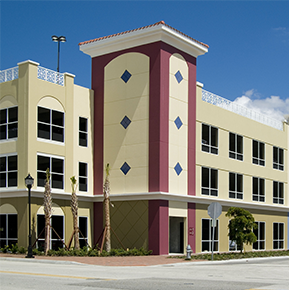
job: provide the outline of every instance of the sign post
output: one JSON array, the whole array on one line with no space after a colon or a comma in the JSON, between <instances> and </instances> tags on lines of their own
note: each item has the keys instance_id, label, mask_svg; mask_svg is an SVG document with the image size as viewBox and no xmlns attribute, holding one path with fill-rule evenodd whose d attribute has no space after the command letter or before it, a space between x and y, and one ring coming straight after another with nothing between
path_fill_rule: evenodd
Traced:
<instances>
[{"instance_id":1,"label":"sign post","mask_svg":"<svg viewBox=\"0 0 289 290\"><path fill-rule=\"evenodd\" d=\"M211 260L213 261L214 242L215 229L216 223L216 219L220 216L222 212L222 208L221 204L217 202L214 202L210 204L208 208L208 214L212 219L213 234L212 237L212 245L211 247L212 251Z\"/></svg>"}]
</instances>

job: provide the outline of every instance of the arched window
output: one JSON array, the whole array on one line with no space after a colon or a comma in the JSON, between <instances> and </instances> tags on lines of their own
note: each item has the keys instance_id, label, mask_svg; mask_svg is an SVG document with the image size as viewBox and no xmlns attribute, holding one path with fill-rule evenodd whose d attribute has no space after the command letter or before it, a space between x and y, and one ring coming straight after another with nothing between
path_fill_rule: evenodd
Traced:
<instances>
[{"instance_id":1,"label":"arched window","mask_svg":"<svg viewBox=\"0 0 289 290\"><path fill-rule=\"evenodd\" d=\"M63 248L63 243L65 242L64 227L64 214L62 210L57 204L53 203L52 206L52 216L50 222L51 227L50 238L50 249L57 250L59 249L57 248ZM41 206L38 211L37 214L37 234L38 240L37 245L38 249L42 249L44 248L45 236L45 221L44 208L45 207Z\"/></svg>"},{"instance_id":2,"label":"arched window","mask_svg":"<svg viewBox=\"0 0 289 290\"><path fill-rule=\"evenodd\" d=\"M1 248L5 246L6 245L10 246L14 244L18 243L18 217L16 209L11 205L9 204L3 204L0 208L0 246Z\"/></svg>"}]
</instances>

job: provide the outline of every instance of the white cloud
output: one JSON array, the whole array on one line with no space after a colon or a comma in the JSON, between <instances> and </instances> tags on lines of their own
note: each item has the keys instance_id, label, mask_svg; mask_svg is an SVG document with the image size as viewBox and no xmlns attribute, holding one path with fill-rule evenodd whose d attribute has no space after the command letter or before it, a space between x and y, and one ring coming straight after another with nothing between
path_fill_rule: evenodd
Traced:
<instances>
[{"instance_id":1,"label":"white cloud","mask_svg":"<svg viewBox=\"0 0 289 290\"><path fill-rule=\"evenodd\" d=\"M283 43L288 43L289 39L289 28L287 27L276 27L278 28L273 28L274 33L280 38Z\"/></svg>"},{"instance_id":2,"label":"white cloud","mask_svg":"<svg viewBox=\"0 0 289 290\"><path fill-rule=\"evenodd\" d=\"M279 97L280 96L273 96L263 99L260 98L260 96L256 90L252 89L244 93L244 95L235 99L233 102L246 107L253 110L266 115L272 118L283 121L284 119L288 117L289 113L289 98L288 98L284 100Z\"/></svg>"}]
</instances>

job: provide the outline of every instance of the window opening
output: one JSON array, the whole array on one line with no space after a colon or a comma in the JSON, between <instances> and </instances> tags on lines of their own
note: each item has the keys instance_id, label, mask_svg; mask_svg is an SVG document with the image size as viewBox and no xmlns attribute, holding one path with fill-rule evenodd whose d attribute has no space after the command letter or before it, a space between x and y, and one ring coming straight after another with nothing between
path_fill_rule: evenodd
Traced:
<instances>
[{"instance_id":1,"label":"window opening","mask_svg":"<svg viewBox=\"0 0 289 290\"><path fill-rule=\"evenodd\" d=\"M263 178L259 178L253 177L253 194L252 198L254 202L255 201L265 202L265 180Z\"/></svg>"},{"instance_id":2,"label":"window opening","mask_svg":"<svg viewBox=\"0 0 289 290\"><path fill-rule=\"evenodd\" d=\"M229 173L229 198L243 199L243 175L242 175L235 173Z\"/></svg>"},{"instance_id":3,"label":"window opening","mask_svg":"<svg viewBox=\"0 0 289 290\"><path fill-rule=\"evenodd\" d=\"M265 166L265 144L261 142L254 140L253 139L252 152L252 156L253 156L252 160L253 164L262 165L260 166Z\"/></svg>"},{"instance_id":4,"label":"window opening","mask_svg":"<svg viewBox=\"0 0 289 290\"><path fill-rule=\"evenodd\" d=\"M38 137L41 138L53 141L62 142L64 142L64 113L59 111L49 109L41 107L38 107Z\"/></svg>"},{"instance_id":5,"label":"window opening","mask_svg":"<svg viewBox=\"0 0 289 290\"><path fill-rule=\"evenodd\" d=\"M218 170L210 168L202 167L202 194L206 195L217 196L218 196Z\"/></svg>"},{"instance_id":6,"label":"window opening","mask_svg":"<svg viewBox=\"0 0 289 290\"><path fill-rule=\"evenodd\" d=\"M202 151L214 154L218 154L218 129L214 127L204 124L202 124Z\"/></svg>"}]
</instances>

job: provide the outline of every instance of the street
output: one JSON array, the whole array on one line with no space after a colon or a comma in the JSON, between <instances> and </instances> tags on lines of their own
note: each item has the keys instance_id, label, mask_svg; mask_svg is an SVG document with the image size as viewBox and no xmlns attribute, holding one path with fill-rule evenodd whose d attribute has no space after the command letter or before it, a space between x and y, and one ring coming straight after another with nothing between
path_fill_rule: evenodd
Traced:
<instances>
[{"instance_id":1,"label":"street","mask_svg":"<svg viewBox=\"0 0 289 290\"><path fill-rule=\"evenodd\" d=\"M71 262L61 262L21 259L0 259L0 286L1 290L30 289L28 290L49 289L79 289L83 290L102 289L158 289L162 290L179 289L206 289L243 290L248 289L285 290L289 290L289 257L283 258L259 259L250 259L246 261L206 262L195 262L167 265L139 267L123 267L101 266L89 265Z\"/></svg>"}]
</instances>

